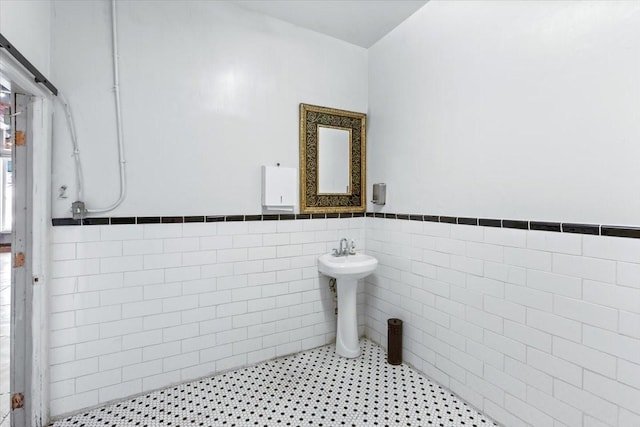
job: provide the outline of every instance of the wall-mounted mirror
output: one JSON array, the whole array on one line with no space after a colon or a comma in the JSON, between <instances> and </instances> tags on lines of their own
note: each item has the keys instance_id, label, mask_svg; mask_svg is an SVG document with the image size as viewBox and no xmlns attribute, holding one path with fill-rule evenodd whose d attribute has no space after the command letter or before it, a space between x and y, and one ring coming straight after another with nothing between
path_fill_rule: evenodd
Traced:
<instances>
[{"instance_id":1,"label":"wall-mounted mirror","mask_svg":"<svg viewBox=\"0 0 640 427\"><path fill-rule=\"evenodd\" d=\"M331 127L324 125L318 125L318 194L328 195L333 194L350 194L351 190L351 141L352 137L350 129Z\"/></svg>"},{"instance_id":2,"label":"wall-mounted mirror","mask_svg":"<svg viewBox=\"0 0 640 427\"><path fill-rule=\"evenodd\" d=\"M366 114L304 104L300 104L300 165L301 213L363 212L366 208L366 131Z\"/></svg>"}]
</instances>

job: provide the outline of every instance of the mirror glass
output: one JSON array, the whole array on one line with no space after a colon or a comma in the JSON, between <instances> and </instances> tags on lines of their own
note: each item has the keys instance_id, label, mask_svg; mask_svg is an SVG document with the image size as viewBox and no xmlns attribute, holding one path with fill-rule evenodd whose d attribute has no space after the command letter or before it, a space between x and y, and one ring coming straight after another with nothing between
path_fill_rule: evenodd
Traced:
<instances>
[{"instance_id":1,"label":"mirror glass","mask_svg":"<svg viewBox=\"0 0 640 427\"><path fill-rule=\"evenodd\" d=\"M349 129L329 127L325 126L318 126L318 194L349 194L351 187L350 177L351 175L350 154L351 150L351 137Z\"/></svg>"},{"instance_id":2,"label":"mirror glass","mask_svg":"<svg viewBox=\"0 0 640 427\"><path fill-rule=\"evenodd\" d=\"M300 213L341 213L364 212L366 208L366 115L361 113L300 103Z\"/></svg>"}]
</instances>

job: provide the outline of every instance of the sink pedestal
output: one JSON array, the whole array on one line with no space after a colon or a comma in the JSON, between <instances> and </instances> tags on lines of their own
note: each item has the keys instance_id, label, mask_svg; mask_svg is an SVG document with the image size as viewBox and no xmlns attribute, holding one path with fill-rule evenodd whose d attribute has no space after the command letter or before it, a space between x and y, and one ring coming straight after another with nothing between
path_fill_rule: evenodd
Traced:
<instances>
[{"instance_id":1,"label":"sink pedestal","mask_svg":"<svg viewBox=\"0 0 640 427\"><path fill-rule=\"evenodd\" d=\"M338 313L336 343L336 353L341 356L348 358L357 358L360 354L356 306L357 284L357 279L346 277L339 277L336 282L338 298Z\"/></svg>"}]
</instances>

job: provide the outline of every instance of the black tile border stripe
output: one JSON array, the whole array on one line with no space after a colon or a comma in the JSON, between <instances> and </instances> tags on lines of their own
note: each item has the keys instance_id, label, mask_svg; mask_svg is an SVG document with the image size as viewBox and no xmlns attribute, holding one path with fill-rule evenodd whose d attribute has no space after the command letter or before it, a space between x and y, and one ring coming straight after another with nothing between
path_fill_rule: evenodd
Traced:
<instances>
[{"instance_id":1,"label":"black tile border stripe","mask_svg":"<svg viewBox=\"0 0 640 427\"><path fill-rule=\"evenodd\" d=\"M106 225L150 224L200 223L221 222L275 221L280 220L330 219L347 218L360 218L365 217L365 212L328 213L300 214L276 214L232 215L163 216L123 217L91 217L82 219L64 218L52 218L52 226Z\"/></svg>"},{"instance_id":2,"label":"black tile border stripe","mask_svg":"<svg viewBox=\"0 0 640 427\"><path fill-rule=\"evenodd\" d=\"M134 217L113 217L111 218L110 219L110 224L112 225L116 225L135 224L136 222L136 218Z\"/></svg>"},{"instance_id":3,"label":"black tile border stripe","mask_svg":"<svg viewBox=\"0 0 640 427\"><path fill-rule=\"evenodd\" d=\"M457 223L463 225L478 225L478 219L476 218L470 218L462 217L458 217L457 219Z\"/></svg>"},{"instance_id":4,"label":"black tile border stripe","mask_svg":"<svg viewBox=\"0 0 640 427\"><path fill-rule=\"evenodd\" d=\"M136 219L136 223L139 224L157 224L161 223L161 217L137 217Z\"/></svg>"},{"instance_id":5,"label":"black tile border stripe","mask_svg":"<svg viewBox=\"0 0 640 427\"><path fill-rule=\"evenodd\" d=\"M201 223L205 222L205 216L185 216L184 219L184 223Z\"/></svg>"},{"instance_id":6,"label":"black tile border stripe","mask_svg":"<svg viewBox=\"0 0 640 427\"><path fill-rule=\"evenodd\" d=\"M78 219L66 218L53 218L52 221L52 225L55 226L67 226L78 225L82 225L82 221Z\"/></svg>"},{"instance_id":7,"label":"black tile border stripe","mask_svg":"<svg viewBox=\"0 0 640 427\"><path fill-rule=\"evenodd\" d=\"M529 223L528 221L516 220L511 220L503 219L502 222L502 227L505 228L509 228L527 230L529 229Z\"/></svg>"},{"instance_id":8,"label":"black tile border stripe","mask_svg":"<svg viewBox=\"0 0 640 427\"><path fill-rule=\"evenodd\" d=\"M546 231L561 232L561 223L555 222L547 222L531 221L530 224L530 229L533 230Z\"/></svg>"},{"instance_id":9,"label":"black tile border stripe","mask_svg":"<svg viewBox=\"0 0 640 427\"><path fill-rule=\"evenodd\" d=\"M440 223L515 229L594 235L640 239L640 227L627 226L569 223L504 219L459 217L415 214L369 212L360 212L348 213L308 214L220 215L182 216L107 217L92 217L79 220L71 218L52 218L52 226L82 226L105 225L145 224L198 223L264 221L349 218L360 218L364 217Z\"/></svg>"},{"instance_id":10,"label":"black tile border stripe","mask_svg":"<svg viewBox=\"0 0 640 427\"><path fill-rule=\"evenodd\" d=\"M625 227L615 226L601 225L601 235L606 236L620 237L635 238L640 238L640 227Z\"/></svg>"},{"instance_id":11,"label":"black tile border stripe","mask_svg":"<svg viewBox=\"0 0 640 427\"><path fill-rule=\"evenodd\" d=\"M566 223L562 223L562 232L571 233L581 234L598 235L600 234L600 226L593 224L584 224Z\"/></svg>"},{"instance_id":12,"label":"black tile border stripe","mask_svg":"<svg viewBox=\"0 0 640 427\"><path fill-rule=\"evenodd\" d=\"M479 218L479 226L483 226L501 228L502 226L502 221L498 219Z\"/></svg>"},{"instance_id":13,"label":"black tile border stripe","mask_svg":"<svg viewBox=\"0 0 640 427\"><path fill-rule=\"evenodd\" d=\"M170 223L183 223L184 221L184 217L161 217L161 223L165 224Z\"/></svg>"},{"instance_id":14,"label":"black tile border stripe","mask_svg":"<svg viewBox=\"0 0 640 427\"><path fill-rule=\"evenodd\" d=\"M505 219L459 217L427 215L371 212L367 212L365 217L408 219L413 221L434 222L453 224L515 229L526 230L570 233L631 238L636 238L640 239L640 227L589 224L569 223Z\"/></svg>"},{"instance_id":15,"label":"black tile border stripe","mask_svg":"<svg viewBox=\"0 0 640 427\"><path fill-rule=\"evenodd\" d=\"M82 221L82 225L109 225L110 223L110 218L106 217L98 218L99 217L95 217L91 218L84 218Z\"/></svg>"}]
</instances>

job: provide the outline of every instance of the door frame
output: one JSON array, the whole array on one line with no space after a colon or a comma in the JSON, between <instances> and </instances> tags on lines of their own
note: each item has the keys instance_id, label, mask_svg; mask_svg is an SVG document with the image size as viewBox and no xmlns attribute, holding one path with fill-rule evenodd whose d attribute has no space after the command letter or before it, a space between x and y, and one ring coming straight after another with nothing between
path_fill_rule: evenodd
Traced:
<instances>
[{"instance_id":1,"label":"door frame","mask_svg":"<svg viewBox=\"0 0 640 427\"><path fill-rule=\"evenodd\" d=\"M28 365L32 351L29 336L31 318L27 315L31 310L31 287L27 284L31 275L31 262L26 256L32 252L31 241L31 225L30 221L32 205L31 198L32 180L31 149L32 145L31 129L32 125L31 96L21 94L12 86L12 108L11 122L13 145L12 155L13 169L13 217L11 250L12 262L11 287L10 390L12 402L10 412L10 425L14 427L26 426L26 414L30 412L32 396L27 386L30 382L31 370ZM13 396L19 393L23 394L23 406L14 408Z\"/></svg>"},{"instance_id":2,"label":"door frame","mask_svg":"<svg viewBox=\"0 0 640 427\"><path fill-rule=\"evenodd\" d=\"M27 111L26 166L27 175L25 200L28 206L25 221L25 235L17 236L14 229L14 241L19 238L25 239L25 266L28 266L18 283L12 277L12 293L24 291L24 346L25 350L23 379L25 402L23 416L18 416L11 423L12 427L38 427L47 425L49 420L48 336L47 315L47 289L50 285L49 274L50 269L49 248L51 193L51 145L52 99L50 93L34 82L33 78L7 53L0 50L0 78L11 87L12 92L29 95L29 107ZM12 388L11 393L19 391ZM12 371L12 378L17 376Z\"/></svg>"}]
</instances>

